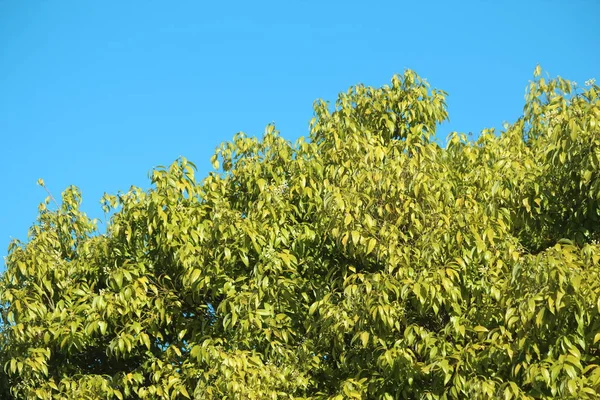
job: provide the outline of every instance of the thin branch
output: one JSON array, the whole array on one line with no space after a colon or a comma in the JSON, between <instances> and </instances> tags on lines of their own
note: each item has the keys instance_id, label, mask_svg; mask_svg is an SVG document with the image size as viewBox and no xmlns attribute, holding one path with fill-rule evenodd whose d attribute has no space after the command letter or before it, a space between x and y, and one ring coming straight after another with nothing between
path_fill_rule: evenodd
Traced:
<instances>
[{"instance_id":1,"label":"thin branch","mask_svg":"<svg viewBox=\"0 0 600 400\"><path fill-rule=\"evenodd\" d=\"M43 179L40 178L38 181L38 185L39 185L44 188L45 192L46 191L50 198L59 209L60 209L58 202L57 202L52 194L46 186L43 180Z\"/></svg>"}]
</instances>

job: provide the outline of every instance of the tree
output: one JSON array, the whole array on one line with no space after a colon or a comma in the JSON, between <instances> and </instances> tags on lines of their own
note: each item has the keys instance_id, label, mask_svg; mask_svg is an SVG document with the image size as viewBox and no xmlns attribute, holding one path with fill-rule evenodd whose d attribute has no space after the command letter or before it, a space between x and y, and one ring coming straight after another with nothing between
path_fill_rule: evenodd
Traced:
<instances>
[{"instance_id":1,"label":"tree","mask_svg":"<svg viewBox=\"0 0 600 400\"><path fill-rule=\"evenodd\" d=\"M583 90L560 78L545 80L536 69L522 117L499 134L485 130L474 143L458 132L450 135L444 148L435 141L435 127L447 118L444 92L432 89L411 70L381 88L357 86L340 95L334 107L317 101L308 141L286 142L270 124L261 140L240 134L220 146L212 160L216 170L197 183L194 164L183 158L151 173L152 189L103 196L103 209L112 215L105 234L80 209L80 191L69 187L55 209L47 198L26 243L12 241L1 281L0 394L6 398L81 399L125 398L200 399L326 398L437 399L488 398L598 398L600 394L600 88L592 83Z\"/></svg>"}]
</instances>

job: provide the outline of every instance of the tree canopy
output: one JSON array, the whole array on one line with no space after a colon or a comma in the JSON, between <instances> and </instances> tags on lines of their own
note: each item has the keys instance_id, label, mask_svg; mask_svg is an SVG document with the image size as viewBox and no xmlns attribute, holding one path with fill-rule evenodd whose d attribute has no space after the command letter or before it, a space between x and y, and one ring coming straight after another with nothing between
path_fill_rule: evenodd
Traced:
<instances>
[{"instance_id":1,"label":"tree canopy","mask_svg":"<svg viewBox=\"0 0 600 400\"><path fill-rule=\"evenodd\" d=\"M195 165L183 158L151 172L151 187L102 197L102 207L110 216L105 232L80 209L81 193L75 186L64 191L60 204L42 203L27 242L12 241L0 283L0 397L20 399L286 399L330 399L599 398L600 390L600 88L592 82L581 88L562 78L543 78L538 67L527 91L523 116L497 133L489 129L474 140L453 132L442 147L436 127L448 118L443 91L433 89L412 71L393 77L390 85L377 88L358 85L339 95L334 105L317 100L308 138L291 144L270 124L261 139L239 134L218 148L212 160L215 169L198 182Z\"/></svg>"}]
</instances>

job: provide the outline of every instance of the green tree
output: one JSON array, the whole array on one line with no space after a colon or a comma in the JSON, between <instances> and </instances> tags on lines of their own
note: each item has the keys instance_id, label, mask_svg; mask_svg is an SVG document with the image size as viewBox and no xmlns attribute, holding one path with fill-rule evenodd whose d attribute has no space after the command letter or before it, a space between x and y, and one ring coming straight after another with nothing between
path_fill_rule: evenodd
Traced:
<instances>
[{"instance_id":1,"label":"green tree","mask_svg":"<svg viewBox=\"0 0 600 400\"><path fill-rule=\"evenodd\" d=\"M240 134L218 148L212 160L215 170L198 183L193 164L183 158L151 173L152 188L104 196L101 206L112 215L105 234L98 231L96 223L80 211L81 194L76 187L67 188L58 207L43 202L27 242L11 242L5 271L0 280L1 327L0 336L0 397L20 399L184 399L220 399L307 398L328 399L599 398L600 389L600 88L592 83L580 90L564 79L543 79L538 68L528 90L523 116L499 134L485 130L474 143L458 132L450 135L444 148L434 140L436 127L447 118L444 92L432 89L411 70L379 89L359 85L340 95L334 106L316 101L308 140L285 141L271 124L261 140Z\"/></svg>"}]
</instances>

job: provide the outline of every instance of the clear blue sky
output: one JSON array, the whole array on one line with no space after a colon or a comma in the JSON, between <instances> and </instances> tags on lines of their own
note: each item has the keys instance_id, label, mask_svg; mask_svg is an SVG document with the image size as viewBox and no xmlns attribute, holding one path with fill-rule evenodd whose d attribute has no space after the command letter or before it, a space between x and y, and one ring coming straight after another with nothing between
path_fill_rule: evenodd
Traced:
<instances>
[{"instance_id":1,"label":"clear blue sky","mask_svg":"<svg viewBox=\"0 0 600 400\"><path fill-rule=\"evenodd\" d=\"M379 86L388 82L392 75L411 67L434 86L449 92L450 122L442 127L441 136L451 131L475 132L516 119L522 110L524 90L537 62L547 71L582 83L590 77L600 78L600 36L597 22L600 15L599 0L426 1L246 1L232 2L133 0L122 1L0 0L0 249L3 256L11 236L26 240L28 227L35 221L37 206L47 194L35 183L41 176L56 197L71 183L83 190L83 207L92 217L103 217L98 202L104 192L126 191L132 184L148 188L148 173L155 165L167 165L182 155L198 164L200 177L209 170L209 159L217 145L240 131L260 136L268 122L275 122L283 136L291 140L307 134L314 99L334 100L337 93L356 83Z\"/></svg>"}]
</instances>

